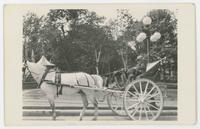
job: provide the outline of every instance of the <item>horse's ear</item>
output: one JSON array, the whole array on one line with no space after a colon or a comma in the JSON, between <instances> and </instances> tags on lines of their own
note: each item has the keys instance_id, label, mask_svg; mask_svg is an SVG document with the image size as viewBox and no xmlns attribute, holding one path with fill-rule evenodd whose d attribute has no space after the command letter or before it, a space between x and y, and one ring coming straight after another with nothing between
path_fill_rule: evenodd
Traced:
<instances>
[{"instance_id":1,"label":"horse's ear","mask_svg":"<svg viewBox=\"0 0 200 129\"><path fill-rule=\"evenodd\" d=\"M28 64L33 62L29 62L27 59L25 62L25 64Z\"/></svg>"}]
</instances>

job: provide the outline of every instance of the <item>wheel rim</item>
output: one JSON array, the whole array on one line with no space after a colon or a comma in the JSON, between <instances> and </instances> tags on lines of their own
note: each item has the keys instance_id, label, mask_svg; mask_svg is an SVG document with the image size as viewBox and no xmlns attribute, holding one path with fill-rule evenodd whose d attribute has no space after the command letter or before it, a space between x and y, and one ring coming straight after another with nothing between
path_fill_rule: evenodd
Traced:
<instances>
[{"instance_id":1,"label":"wheel rim","mask_svg":"<svg viewBox=\"0 0 200 129\"><path fill-rule=\"evenodd\" d=\"M126 89L124 96L124 104L125 110L127 114L131 119L136 120L156 120L160 114L162 110L163 106L163 100L162 93L160 89L155 83L150 80L146 79L139 79L129 84Z\"/></svg>"},{"instance_id":2,"label":"wheel rim","mask_svg":"<svg viewBox=\"0 0 200 129\"><path fill-rule=\"evenodd\" d=\"M123 93L110 93L107 98L107 101L109 106L114 113L118 115L123 116L127 115L124 109L123 100Z\"/></svg>"}]
</instances>

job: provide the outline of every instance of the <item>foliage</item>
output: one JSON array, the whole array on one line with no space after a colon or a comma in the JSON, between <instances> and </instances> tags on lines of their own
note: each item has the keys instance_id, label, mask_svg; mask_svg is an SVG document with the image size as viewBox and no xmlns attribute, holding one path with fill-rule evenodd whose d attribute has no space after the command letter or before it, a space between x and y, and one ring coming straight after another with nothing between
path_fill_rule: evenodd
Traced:
<instances>
[{"instance_id":1,"label":"foliage","mask_svg":"<svg viewBox=\"0 0 200 129\"><path fill-rule=\"evenodd\" d=\"M161 33L161 39L154 43L152 42L150 42L150 51L151 59L150 57L151 62L156 60L159 59L155 57L162 57L160 58L166 57L175 58L173 59L175 62L177 55L176 57L177 53L177 31L176 33L177 27L176 29L177 20L174 15L173 13L172 13L168 10L151 10L147 15L147 16L151 17L152 21L151 25L147 27L146 28L143 24L142 29L142 31L145 32L150 35L153 35L154 31L155 33L156 31ZM138 50L139 53L143 53L147 51L147 48L145 42L147 41L145 41L139 45L142 46Z\"/></svg>"},{"instance_id":2,"label":"foliage","mask_svg":"<svg viewBox=\"0 0 200 129\"><path fill-rule=\"evenodd\" d=\"M177 20L174 15L168 10L153 10L146 14L152 18L152 24L148 28L143 25L141 21L136 20L127 9L117 10L117 18L109 21L110 22L105 22L106 18L102 16L98 16L95 12L84 9L55 9L49 11L47 15L40 17L33 13L30 12L23 16L23 24L24 52L23 54L25 59L31 60L31 55L34 55L36 61L38 61L42 55L46 55L47 59L54 63L63 70L71 72L78 71L84 71L90 73L105 74L121 68L128 68L137 65L137 57L143 55L141 56L145 57L147 49L146 44L146 39L144 42L136 44L136 50L132 50L128 45L128 41L135 41L137 36L141 31L151 35L156 31L160 32L162 36L160 40L154 43L150 43L150 58L151 62L157 60L157 56L163 57L167 56L170 60L174 60L177 65L177 34L176 29ZM144 57L144 63L146 60Z\"/></svg>"}]
</instances>

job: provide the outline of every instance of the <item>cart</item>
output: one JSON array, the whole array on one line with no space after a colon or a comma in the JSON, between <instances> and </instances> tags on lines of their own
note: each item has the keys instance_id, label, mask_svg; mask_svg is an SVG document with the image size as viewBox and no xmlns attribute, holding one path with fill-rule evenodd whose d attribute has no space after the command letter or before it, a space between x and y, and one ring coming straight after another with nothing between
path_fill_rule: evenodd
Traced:
<instances>
[{"instance_id":1,"label":"cart","mask_svg":"<svg viewBox=\"0 0 200 129\"><path fill-rule=\"evenodd\" d=\"M75 85L70 87L74 88L78 88L84 91L89 93L91 92L95 92L96 96L102 99L99 101L103 101L107 100L108 105L113 112L114 113L120 116L127 116L132 120L156 120L159 116L162 111L163 107L163 94L159 86L155 83L149 79L142 78L138 78L132 81L128 81L124 82L123 87L124 88L117 88L116 86L113 88L106 87L102 88L97 88L80 85ZM158 61L150 64L148 68L147 66L148 71L147 72L160 62L162 61L162 59ZM68 86L70 85L65 85Z\"/></svg>"},{"instance_id":2,"label":"cart","mask_svg":"<svg viewBox=\"0 0 200 129\"><path fill-rule=\"evenodd\" d=\"M146 77L149 76L152 71L155 75L155 70L157 70L156 66L162 62L164 60L166 60L166 57L151 63L147 64L146 69L147 70L143 73L138 74L135 78L123 77L127 75L122 75L121 83L120 85L117 78L114 79L117 84L122 86L121 92L113 92L108 95L107 100L109 106L114 113L119 115L122 116L128 116L130 119L135 120L155 120L159 117L161 112L163 108L164 98L167 97L166 94L166 86L162 87L158 85L154 82L152 81L151 77ZM135 67L133 67L129 69L135 69ZM119 88L120 90L120 86L118 86Z\"/></svg>"}]
</instances>

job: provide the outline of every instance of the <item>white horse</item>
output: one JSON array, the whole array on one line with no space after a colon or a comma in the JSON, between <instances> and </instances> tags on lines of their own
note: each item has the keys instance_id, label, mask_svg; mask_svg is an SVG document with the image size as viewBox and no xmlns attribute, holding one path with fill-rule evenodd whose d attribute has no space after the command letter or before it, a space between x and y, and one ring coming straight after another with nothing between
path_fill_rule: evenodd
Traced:
<instances>
[{"instance_id":1,"label":"white horse","mask_svg":"<svg viewBox=\"0 0 200 129\"><path fill-rule=\"evenodd\" d=\"M55 101L55 100L57 96L57 87L55 84L51 84L47 82L49 81L42 81L43 79L52 81L53 82L55 81L55 77L56 73L54 70L49 70L44 79L44 77L43 77L45 73L46 67L40 64L29 62L27 60L26 64L26 68L29 70L33 77L40 86L41 90L45 93L48 100L52 109L52 119L55 120L56 120ZM103 86L103 79L98 75L90 75L86 73L80 72L78 73L62 73L61 76L61 84L66 84L71 86L76 85L82 85L97 88L102 88ZM97 97L94 91L92 90L85 90L71 87L65 86L63 86L62 89L62 95L67 95L80 94L81 98L82 98L83 106L82 110L80 113L80 120L82 120L85 112L88 106L88 99L91 101L94 106L95 109L94 116L93 120L96 120L98 116L98 104Z\"/></svg>"}]
</instances>

